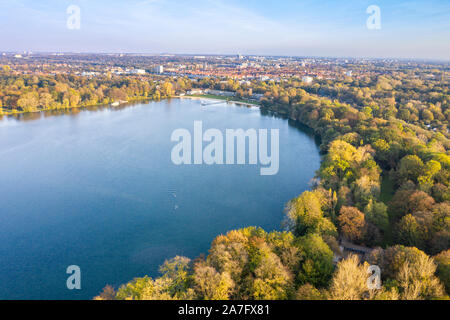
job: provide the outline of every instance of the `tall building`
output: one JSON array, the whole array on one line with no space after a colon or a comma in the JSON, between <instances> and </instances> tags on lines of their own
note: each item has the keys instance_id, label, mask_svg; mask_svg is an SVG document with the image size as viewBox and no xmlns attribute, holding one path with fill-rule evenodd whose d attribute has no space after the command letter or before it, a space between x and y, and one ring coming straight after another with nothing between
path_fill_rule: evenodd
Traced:
<instances>
[{"instance_id":1,"label":"tall building","mask_svg":"<svg viewBox=\"0 0 450 320\"><path fill-rule=\"evenodd\" d=\"M162 74L164 71L164 69L162 65L159 65L154 68L154 72L158 74Z\"/></svg>"},{"instance_id":2,"label":"tall building","mask_svg":"<svg viewBox=\"0 0 450 320\"><path fill-rule=\"evenodd\" d=\"M303 76L302 79L303 82L308 83L312 83L313 79L311 76Z\"/></svg>"}]
</instances>

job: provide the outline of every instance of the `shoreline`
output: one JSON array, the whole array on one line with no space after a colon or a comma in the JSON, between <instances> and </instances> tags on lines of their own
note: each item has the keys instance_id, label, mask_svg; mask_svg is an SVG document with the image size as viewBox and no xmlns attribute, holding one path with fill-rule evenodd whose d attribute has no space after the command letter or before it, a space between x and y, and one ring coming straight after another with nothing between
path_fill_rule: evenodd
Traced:
<instances>
[{"instance_id":1,"label":"shoreline","mask_svg":"<svg viewBox=\"0 0 450 320\"><path fill-rule=\"evenodd\" d=\"M146 98L139 98L127 101L116 106L113 106L112 103L106 104L102 104L102 103L90 105L78 106L66 108L59 108L51 109L53 108L32 111L20 112L12 112L0 114L0 121L4 117L12 117L27 114L34 114L46 112L57 111L68 111L73 109L86 110L93 107L108 107L113 108L125 106L144 101L158 101L148 97ZM158 100L160 101L174 99L184 99L201 100L201 99L220 102L229 103L233 103L239 105L250 107L256 107L260 108L262 106L260 104L231 100L222 99L209 97L193 96L174 96Z\"/></svg>"},{"instance_id":2,"label":"shoreline","mask_svg":"<svg viewBox=\"0 0 450 320\"><path fill-rule=\"evenodd\" d=\"M97 103L97 104L77 106L65 108L50 108L38 110L28 111L19 111L11 112L0 114L0 121L3 116L8 117L18 115L31 114L35 114L44 112L59 111L67 111L75 109L84 110L88 110L89 108L100 107L108 107L115 108L128 105L129 104L137 103L148 100L151 101L156 101L149 98L138 98L134 99L125 101L127 102L122 102L117 105L113 106L112 104L116 102L104 104L106 103Z\"/></svg>"}]
</instances>

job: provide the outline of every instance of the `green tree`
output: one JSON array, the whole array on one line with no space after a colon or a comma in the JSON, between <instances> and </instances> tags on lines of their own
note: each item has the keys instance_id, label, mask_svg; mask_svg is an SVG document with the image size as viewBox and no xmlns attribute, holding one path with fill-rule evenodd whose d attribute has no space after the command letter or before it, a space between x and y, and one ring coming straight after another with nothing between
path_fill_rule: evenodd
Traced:
<instances>
[{"instance_id":1,"label":"green tree","mask_svg":"<svg viewBox=\"0 0 450 320\"><path fill-rule=\"evenodd\" d=\"M438 162L434 160L429 160L425 165L423 173L418 178L418 182L421 190L427 192L429 192L433 186L434 182L433 180L436 175L441 169L441 164Z\"/></svg>"},{"instance_id":2,"label":"green tree","mask_svg":"<svg viewBox=\"0 0 450 320\"><path fill-rule=\"evenodd\" d=\"M446 290L447 294L450 294L450 250L446 250L439 253L436 257L435 255L434 259L437 264L437 275L444 285Z\"/></svg>"},{"instance_id":3,"label":"green tree","mask_svg":"<svg viewBox=\"0 0 450 320\"><path fill-rule=\"evenodd\" d=\"M389 219L387 211L387 207L384 203L371 200L370 200L364 210L366 220L372 223L382 230L384 232L388 231L389 225Z\"/></svg>"},{"instance_id":4,"label":"green tree","mask_svg":"<svg viewBox=\"0 0 450 320\"><path fill-rule=\"evenodd\" d=\"M334 269L333 262L333 253L329 247L318 234L308 234L300 239L300 246L302 253L302 260L300 270L297 276L300 283L303 284L309 283L316 287L323 287L327 286L331 278Z\"/></svg>"},{"instance_id":5,"label":"green tree","mask_svg":"<svg viewBox=\"0 0 450 320\"><path fill-rule=\"evenodd\" d=\"M250 273L244 280L246 284L243 289L247 289L249 294L248 298L259 300L272 300L287 299L293 289L292 276L289 271L281 262L278 256L271 251L269 246L266 243L257 241L253 244L249 252L249 269Z\"/></svg>"},{"instance_id":6,"label":"green tree","mask_svg":"<svg viewBox=\"0 0 450 320\"><path fill-rule=\"evenodd\" d=\"M424 249L424 244L425 242L423 229L421 227L414 216L409 214L402 218L399 222L397 226L397 239L399 243L408 246L413 246Z\"/></svg>"},{"instance_id":7,"label":"green tree","mask_svg":"<svg viewBox=\"0 0 450 320\"><path fill-rule=\"evenodd\" d=\"M312 192L306 191L299 197L293 200L288 204L287 211L287 225L289 229L293 231L295 235L302 236L308 233L312 233L336 235L336 229L332 222L327 218L323 216L321 194L317 192Z\"/></svg>"},{"instance_id":8,"label":"green tree","mask_svg":"<svg viewBox=\"0 0 450 320\"><path fill-rule=\"evenodd\" d=\"M163 265L159 268L163 278L170 280L170 283L168 287L168 291L171 296L174 296L178 294L183 294L190 285L191 277L190 279L191 266L191 262L189 258L177 256L175 258L165 261Z\"/></svg>"},{"instance_id":9,"label":"green tree","mask_svg":"<svg viewBox=\"0 0 450 320\"><path fill-rule=\"evenodd\" d=\"M418 178L423 172L424 165L422 161L418 156L414 155L408 155L401 159L397 173L400 182L403 182L409 180L416 182Z\"/></svg>"},{"instance_id":10,"label":"green tree","mask_svg":"<svg viewBox=\"0 0 450 320\"><path fill-rule=\"evenodd\" d=\"M308 283L306 283L298 288L295 295L295 299L298 300L326 300L326 294L325 294L317 289L315 287Z\"/></svg>"}]
</instances>

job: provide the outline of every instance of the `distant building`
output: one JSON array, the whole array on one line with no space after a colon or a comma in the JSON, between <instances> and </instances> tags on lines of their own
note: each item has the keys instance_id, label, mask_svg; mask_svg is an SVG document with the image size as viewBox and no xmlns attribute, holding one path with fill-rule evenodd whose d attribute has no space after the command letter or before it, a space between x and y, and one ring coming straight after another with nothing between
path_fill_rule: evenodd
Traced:
<instances>
[{"instance_id":1,"label":"distant building","mask_svg":"<svg viewBox=\"0 0 450 320\"><path fill-rule=\"evenodd\" d=\"M89 77L92 76L97 76L98 74L98 72L91 72L85 71L81 73L81 76Z\"/></svg>"},{"instance_id":2,"label":"distant building","mask_svg":"<svg viewBox=\"0 0 450 320\"><path fill-rule=\"evenodd\" d=\"M308 84L313 82L313 78L310 76L303 76L302 78L302 82L307 83L308 83Z\"/></svg>"},{"instance_id":3,"label":"distant building","mask_svg":"<svg viewBox=\"0 0 450 320\"><path fill-rule=\"evenodd\" d=\"M205 92L201 89L192 89L187 92L188 95L193 95L202 94Z\"/></svg>"},{"instance_id":4,"label":"distant building","mask_svg":"<svg viewBox=\"0 0 450 320\"><path fill-rule=\"evenodd\" d=\"M205 89L205 93L213 95L229 97L231 97L235 96L235 92L228 91L224 91L218 90L207 89L206 91Z\"/></svg>"},{"instance_id":5,"label":"distant building","mask_svg":"<svg viewBox=\"0 0 450 320\"><path fill-rule=\"evenodd\" d=\"M143 69L135 69L130 72L133 74L144 74L147 72Z\"/></svg>"},{"instance_id":6,"label":"distant building","mask_svg":"<svg viewBox=\"0 0 450 320\"><path fill-rule=\"evenodd\" d=\"M162 74L164 71L164 67L162 65L158 65L160 66L156 66L154 69L154 72L157 74Z\"/></svg>"},{"instance_id":7,"label":"distant building","mask_svg":"<svg viewBox=\"0 0 450 320\"><path fill-rule=\"evenodd\" d=\"M346 76L351 77L352 77L352 71L351 70L346 72Z\"/></svg>"},{"instance_id":8,"label":"distant building","mask_svg":"<svg viewBox=\"0 0 450 320\"><path fill-rule=\"evenodd\" d=\"M264 94L252 94L251 98L259 101L264 97Z\"/></svg>"}]
</instances>

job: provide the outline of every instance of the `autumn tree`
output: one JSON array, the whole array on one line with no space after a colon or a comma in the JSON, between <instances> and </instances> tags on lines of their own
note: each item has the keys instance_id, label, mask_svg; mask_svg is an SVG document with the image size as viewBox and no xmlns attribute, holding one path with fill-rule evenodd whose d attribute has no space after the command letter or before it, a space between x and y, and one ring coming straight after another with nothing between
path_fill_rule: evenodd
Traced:
<instances>
[{"instance_id":1,"label":"autumn tree","mask_svg":"<svg viewBox=\"0 0 450 320\"><path fill-rule=\"evenodd\" d=\"M345 207L345 206L341 208L340 214L337 219L338 219L340 230L342 235L351 241L358 242L363 241L365 234L366 227L366 223L364 214L354 207Z\"/></svg>"},{"instance_id":2,"label":"autumn tree","mask_svg":"<svg viewBox=\"0 0 450 320\"><path fill-rule=\"evenodd\" d=\"M200 299L209 300L228 300L233 290L235 285L231 277L227 272L219 273L212 267L200 264L195 267L194 276L193 274L194 289L196 293Z\"/></svg>"},{"instance_id":3,"label":"autumn tree","mask_svg":"<svg viewBox=\"0 0 450 320\"><path fill-rule=\"evenodd\" d=\"M367 285L368 273L367 271L368 265L360 264L359 258L355 255L351 255L346 259L342 260L337 265L336 271L331 281L330 291L330 298L333 300L363 300L367 295L369 290Z\"/></svg>"},{"instance_id":4,"label":"autumn tree","mask_svg":"<svg viewBox=\"0 0 450 320\"><path fill-rule=\"evenodd\" d=\"M428 299L441 297L444 293L443 285L435 275L437 266L433 259L428 256L422 251L414 247L408 247L397 245L386 249L383 253L381 269L383 276L394 280L398 287L402 299Z\"/></svg>"}]
</instances>

